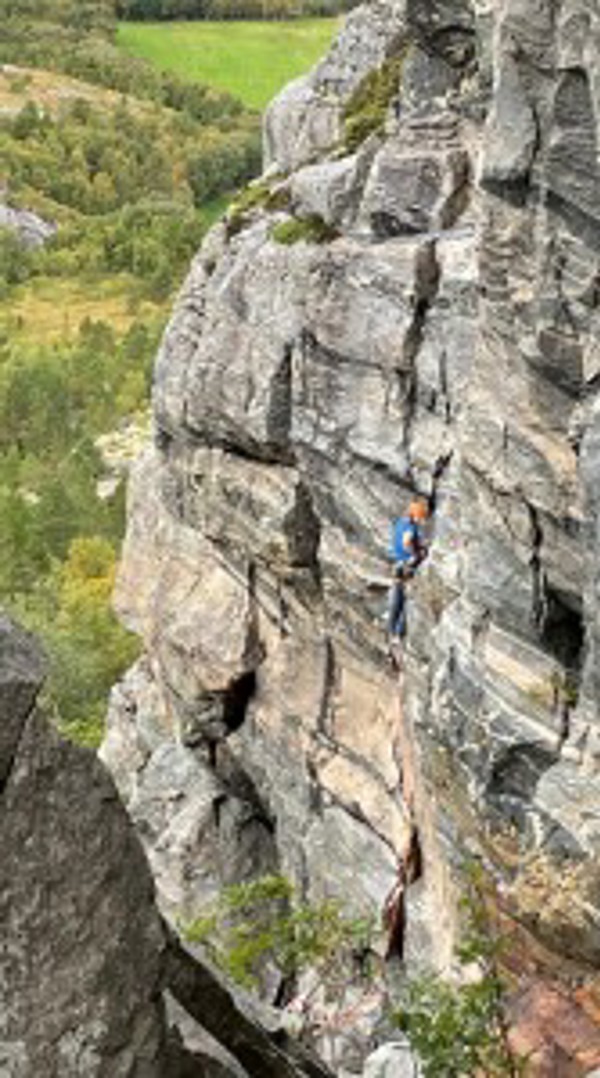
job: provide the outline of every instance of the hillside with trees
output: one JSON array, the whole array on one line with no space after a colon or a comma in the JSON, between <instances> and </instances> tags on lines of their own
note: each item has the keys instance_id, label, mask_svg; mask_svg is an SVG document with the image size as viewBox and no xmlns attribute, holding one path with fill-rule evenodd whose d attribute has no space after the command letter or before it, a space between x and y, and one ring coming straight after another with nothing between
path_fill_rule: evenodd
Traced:
<instances>
[{"instance_id":1,"label":"hillside with trees","mask_svg":"<svg viewBox=\"0 0 600 1078\"><path fill-rule=\"evenodd\" d=\"M260 117L229 94L163 74L144 61L126 56L116 45L116 22L110 5L102 0L0 0L0 208L0 379L0 601L42 636L52 664L46 703L57 723L88 744L98 742L108 689L134 657L136 645L112 617L109 604L124 516L123 484L107 462L102 437L115 430L125 457L145 429L151 364L166 318L169 304L206 229L229 201L232 192L260 169ZM34 221L43 230L45 242L24 233L19 223Z\"/></svg>"},{"instance_id":2,"label":"hillside with trees","mask_svg":"<svg viewBox=\"0 0 600 1078\"><path fill-rule=\"evenodd\" d=\"M238 19L265 20L302 18L316 16L330 16L349 10L354 4L353 0L118 0L117 10L121 19L146 21L211 19L215 20Z\"/></svg>"}]
</instances>

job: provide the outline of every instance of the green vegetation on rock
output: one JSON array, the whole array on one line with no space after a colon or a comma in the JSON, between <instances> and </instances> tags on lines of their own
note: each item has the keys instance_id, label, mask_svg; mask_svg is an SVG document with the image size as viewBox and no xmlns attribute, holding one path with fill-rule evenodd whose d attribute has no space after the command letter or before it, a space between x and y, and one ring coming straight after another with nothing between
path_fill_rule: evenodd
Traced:
<instances>
[{"instance_id":1,"label":"green vegetation on rock","mask_svg":"<svg viewBox=\"0 0 600 1078\"><path fill-rule=\"evenodd\" d=\"M292 217L278 223L272 228L271 235L274 241L283 245L292 245L302 241L304 242L318 244L330 242L336 238L339 234L337 230L326 222L319 215L311 215L303 218Z\"/></svg>"},{"instance_id":2,"label":"green vegetation on rock","mask_svg":"<svg viewBox=\"0 0 600 1078\"><path fill-rule=\"evenodd\" d=\"M272 964L283 978L289 979L310 968L329 989L342 991L357 973L369 976L364 957L369 953L374 927L368 919L348 916L338 902L330 898L319 903L299 900L291 883L283 876L267 876L250 882L225 888L216 903L195 920L183 926L183 934L189 942L201 943L221 968L237 982L247 987L257 987L266 961Z\"/></svg>"},{"instance_id":3,"label":"green vegetation on rock","mask_svg":"<svg viewBox=\"0 0 600 1078\"><path fill-rule=\"evenodd\" d=\"M365 140L369 135L382 130L390 103L397 94L405 55L401 54L388 59L377 69L370 71L362 80L351 96L344 109L344 131L343 140L345 149L349 152L354 152Z\"/></svg>"},{"instance_id":4,"label":"green vegetation on rock","mask_svg":"<svg viewBox=\"0 0 600 1078\"><path fill-rule=\"evenodd\" d=\"M241 230L248 221L253 213L262 209L268 212L273 212L286 209L289 205L291 196L289 190L282 185L282 176L274 180L253 182L236 194L235 198L228 208L225 220L228 233L231 237Z\"/></svg>"}]
</instances>

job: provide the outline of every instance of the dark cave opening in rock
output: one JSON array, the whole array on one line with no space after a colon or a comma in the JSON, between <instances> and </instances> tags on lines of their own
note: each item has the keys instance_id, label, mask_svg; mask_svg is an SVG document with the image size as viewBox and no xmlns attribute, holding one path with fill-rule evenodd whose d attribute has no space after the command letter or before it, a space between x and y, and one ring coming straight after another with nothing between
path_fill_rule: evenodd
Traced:
<instances>
[{"instance_id":1,"label":"dark cave opening in rock","mask_svg":"<svg viewBox=\"0 0 600 1078\"><path fill-rule=\"evenodd\" d=\"M582 610L576 607L574 602L546 584L544 598L544 610L541 626L541 641L545 649L564 667L566 676L573 685L578 684L583 658L585 633Z\"/></svg>"},{"instance_id":2,"label":"dark cave opening in rock","mask_svg":"<svg viewBox=\"0 0 600 1078\"><path fill-rule=\"evenodd\" d=\"M257 679L255 670L251 670L245 673L235 680L227 690L225 694L223 709L223 719L228 731L232 733L238 730L243 724L245 720L248 706L256 691Z\"/></svg>"}]
</instances>

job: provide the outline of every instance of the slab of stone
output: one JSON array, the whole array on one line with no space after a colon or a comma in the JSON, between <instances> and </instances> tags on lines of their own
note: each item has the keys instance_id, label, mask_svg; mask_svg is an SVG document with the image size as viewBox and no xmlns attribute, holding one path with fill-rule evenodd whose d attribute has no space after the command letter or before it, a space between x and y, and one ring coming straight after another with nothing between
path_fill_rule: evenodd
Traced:
<instances>
[{"instance_id":1,"label":"slab of stone","mask_svg":"<svg viewBox=\"0 0 600 1078\"><path fill-rule=\"evenodd\" d=\"M27 721L3 796L0 823L2 849L0 914L4 928L0 983L0 1038L10 1078L43 1073L69 1076L132 1075L141 1067L149 1077L164 1075L166 1029L161 999L163 934L153 902L153 885L139 842L110 779L92 753L62 742L35 714Z\"/></svg>"},{"instance_id":2,"label":"slab of stone","mask_svg":"<svg viewBox=\"0 0 600 1078\"><path fill-rule=\"evenodd\" d=\"M137 834L107 771L92 751L65 742L34 709L23 714L24 696L12 697L18 718L18 745L11 747L10 769L0 793L0 917L3 929L0 951L0 1071L8 1078L30 1078L35 1074L71 1078L195 1078L208 1075L237 1078L244 1072L254 1078L327 1078L329 1072L278 1028L271 1015L262 1018L234 998L215 973L174 941L155 908L153 881ZM41 661L32 641L3 618L0 657L0 684L32 687L39 682ZM224 1052L214 1051L212 1061L194 1045L188 1049L169 1029L162 995L167 988L184 1009L236 1057L240 1065L223 1065Z\"/></svg>"},{"instance_id":3,"label":"slab of stone","mask_svg":"<svg viewBox=\"0 0 600 1078\"><path fill-rule=\"evenodd\" d=\"M31 711L44 676L46 665L39 648L31 636L19 629L0 610L0 789L9 774L24 724Z\"/></svg>"}]
</instances>

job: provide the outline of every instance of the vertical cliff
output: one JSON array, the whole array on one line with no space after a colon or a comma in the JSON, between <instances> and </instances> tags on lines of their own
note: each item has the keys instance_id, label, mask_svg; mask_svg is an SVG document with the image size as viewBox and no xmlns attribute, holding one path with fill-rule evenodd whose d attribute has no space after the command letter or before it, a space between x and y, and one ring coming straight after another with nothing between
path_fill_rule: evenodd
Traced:
<instances>
[{"instance_id":1,"label":"vertical cliff","mask_svg":"<svg viewBox=\"0 0 600 1078\"><path fill-rule=\"evenodd\" d=\"M266 177L209 236L191 269L157 360L154 395L155 439L135 471L117 601L122 619L145 638L145 656L115 693L104 751L147 843L165 909L189 913L225 882L277 865L311 894L335 893L357 907L379 909L394 883L409 831L407 800L414 801L425 853L425 875L409 907L409 954L447 965L456 933L455 886L465 856L482 858L508 912L578 979L590 977L600 958L598 719L598 395L600 15L591 0L382 2L355 9L327 59L274 102L265 120ZM384 626L389 521L416 491L434 504L430 554L410 592L406 658L400 687L387 662Z\"/></svg>"},{"instance_id":2,"label":"vertical cliff","mask_svg":"<svg viewBox=\"0 0 600 1078\"><path fill-rule=\"evenodd\" d=\"M561 952L594 964L598 959L598 875L595 861L598 839L598 695L594 680L596 639L594 582L597 560L593 467L598 361L598 88L596 68L600 23L593 4L503 4L495 14L492 40L492 88L479 154L477 320L471 374L456 432L459 467L451 498L440 506L440 526L450 525L459 547L452 573L436 561L436 550L446 557L446 536L440 533L419 591L407 689L408 704L425 770L449 786L440 811L450 825L455 791L478 836L484 820L492 854L522 915ZM430 587L451 592L436 601L426 594Z\"/></svg>"}]
</instances>

